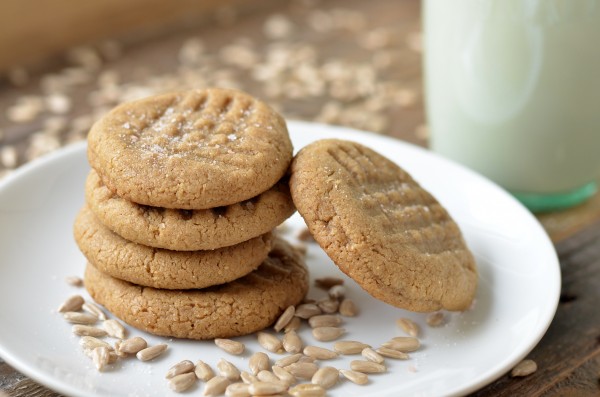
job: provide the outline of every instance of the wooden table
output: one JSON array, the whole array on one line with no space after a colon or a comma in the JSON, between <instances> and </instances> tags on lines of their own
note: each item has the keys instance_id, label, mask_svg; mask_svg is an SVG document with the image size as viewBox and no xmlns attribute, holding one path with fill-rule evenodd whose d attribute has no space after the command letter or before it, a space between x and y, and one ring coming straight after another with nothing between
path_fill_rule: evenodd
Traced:
<instances>
[{"instance_id":1,"label":"wooden table","mask_svg":"<svg viewBox=\"0 0 600 397\"><path fill-rule=\"evenodd\" d=\"M80 56L77 60L83 67L65 72L60 58L25 82L12 75L20 86L0 85L0 109L7 110L25 95L40 96L65 92L72 102L63 116L60 100L54 103L54 121L48 122L48 112L19 123L9 120L6 114L0 114L0 175L42 153L83 137L93 118L87 115L95 109L98 114L141 87L153 87L154 91L181 87L204 76L207 84L221 84L238 86L275 104L287 117L328 122L372 130L425 146L427 139L422 99L419 2L415 1L356 0L273 2L266 8L236 18L231 9L220 9L200 26L191 25L150 40L141 41L127 38L121 52L113 45L103 46L102 65L95 65L91 57ZM516 379L506 375L474 394L478 396L553 395L585 396L600 395L600 312L595 305L600 299L600 196L565 212L544 214L538 217L555 243L561 262L563 289L557 313L547 333L529 357L537 362L539 370L528 378ZM12 396L56 396L56 394L18 373L0 359L0 390ZM302 67L279 70L282 56L297 56ZM68 88L59 85L58 92L49 75L71 75ZM370 82L363 93L352 91L363 81ZM119 88L110 100L110 83ZM201 73L193 74L200 64L208 64ZM117 73L121 81L115 82L115 74L101 72L108 69ZM93 99L90 91L98 91L99 86L105 87ZM274 68L279 74L275 83L271 82ZM291 53L280 52L279 48L295 48ZM191 37L202 38L202 47L197 44ZM303 92L303 86L311 86L311 92ZM181 51L184 42L187 50Z\"/></svg>"}]
</instances>

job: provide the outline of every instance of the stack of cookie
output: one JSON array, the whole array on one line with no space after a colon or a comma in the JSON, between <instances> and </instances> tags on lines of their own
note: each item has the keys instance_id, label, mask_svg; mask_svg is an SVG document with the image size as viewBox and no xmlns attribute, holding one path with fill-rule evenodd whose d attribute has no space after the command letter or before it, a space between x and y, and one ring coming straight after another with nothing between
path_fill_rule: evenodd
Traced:
<instances>
[{"instance_id":1,"label":"stack of cookie","mask_svg":"<svg viewBox=\"0 0 600 397\"><path fill-rule=\"evenodd\" d=\"M75 239L89 262L85 275L85 285L92 297L130 325L159 335L199 339L244 335L269 326L287 306L297 304L308 290L308 273L301 257L286 243L273 236L271 231L295 211L285 174L292 159L292 147L284 120L266 104L244 93L229 90L209 89L162 95L122 105L114 109L92 127L88 140L88 158L92 168L85 186L86 204L77 217L74 229Z\"/></svg>"}]
</instances>

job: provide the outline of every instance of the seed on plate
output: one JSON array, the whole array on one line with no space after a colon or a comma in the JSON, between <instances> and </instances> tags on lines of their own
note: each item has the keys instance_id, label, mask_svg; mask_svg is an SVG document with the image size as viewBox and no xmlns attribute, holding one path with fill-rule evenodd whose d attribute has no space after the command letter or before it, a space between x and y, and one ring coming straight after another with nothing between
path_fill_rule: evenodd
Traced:
<instances>
[{"instance_id":1,"label":"seed on plate","mask_svg":"<svg viewBox=\"0 0 600 397\"><path fill-rule=\"evenodd\" d=\"M164 344L158 344L144 349L137 352L136 356L139 360L144 362L152 360L160 356L163 352L167 350L168 345Z\"/></svg>"},{"instance_id":2,"label":"seed on plate","mask_svg":"<svg viewBox=\"0 0 600 397\"><path fill-rule=\"evenodd\" d=\"M362 352L366 348L371 346L358 341L346 340L342 340L344 341L339 341L335 342L333 346L333 350L338 353L346 355L358 354Z\"/></svg>"},{"instance_id":3,"label":"seed on plate","mask_svg":"<svg viewBox=\"0 0 600 397\"><path fill-rule=\"evenodd\" d=\"M101 340L95 337L91 336L84 336L80 339L79 343L81 347L85 350L87 350L91 351L96 348L99 347L105 347L110 350L113 348L108 343Z\"/></svg>"},{"instance_id":4,"label":"seed on plate","mask_svg":"<svg viewBox=\"0 0 600 397\"><path fill-rule=\"evenodd\" d=\"M249 389L249 385L245 383L239 382L228 385L224 394L228 397L250 397L251 395Z\"/></svg>"},{"instance_id":5,"label":"seed on plate","mask_svg":"<svg viewBox=\"0 0 600 397\"><path fill-rule=\"evenodd\" d=\"M326 389L328 389L332 387L338 382L339 378L339 370L333 367L327 366L328 367L323 367L318 370L313 376L311 380L312 383L319 385Z\"/></svg>"},{"instance_id":6,"label":"seed on plate","mask_svg":"<svg viewBox=\"0 0 600 397\"><path fill-rule=\"evenodd\" d=\"M226 377L229 381L236 381L240 379L240 371L235 365L228 361L224 359L220 359L216 366L220 376Z\"/></svg>"},{"instance_id":7,"label":"seed on plate","mask_svg":"<svg viewBox=\"0 0 600 397\"><path fill-rule=\"evenodd\" d=\"M438 312L431 313L427 316L426 321L429 326L434 327L438 327L444 324L445 320L445 316L443 312L438 311Z\"/></svg>"},{"instance_id":8,"label":"seed on plate","mask_svg":"<svg viewBox=\"0 0 600 397\"><path fill-rule=\"evenodd\" d=\"M243 343L229 339L224 339L218 338L214 340L216 346L229 353L233 355L238 355L242 354L245 350L245 346Z\"/></svg>"},{"instance_id":9,"label":"seed on plate","mask_svg":"<svg viewBox=\"0 0 600 397\"><path fill-rule=\"evenodd\" d=\"M386 365L370 361L358 360L353 360L350 365L352 370L364 373L381 373L386 371Z\"/></svg>"},{"instance_id":10,"label":"seed on plate","mask_svg":"<svg viewBox=\"0 0 600 397\"><path fill-rule=\"evenodd\" d=\"M276 322L274 326L274 331L278 332L285 328L294 317L295 311L295 307L291 304L281 315Z\"/></svg>"},{"instance_id":11,"label":"seed on plate","mask_svg":"<svg viewBox=\"0 0 600 397\"><path fill-rule=\"evenodd\" d=\"M342 319L339 315L329 314L324 314L318 315L312 317L308 320L309 324L312 328L331 326L336 326L341 325Z\"/></svg>"},{"instance_id":12,"label":"seed on plate","mask_svg":"<svg viewBox=\"0 0 600 397\"><path fill-rule=\"evenodd\" d=\"M322 397L326 395L326 389L325 389L319 385L314 384L310 383L306 383L304 384L300 384L293 387L288 390L289 394L295 397Z\"/></svg>"},{"instance_id":13,"label":"seed on plate","mask_svg":"<svg viewBox=\"0 0 600 397\"><path fill-rule=\"evenodd\" d=\"M266 370L261 370L256 376L259 381L262 382L271 382L269 383L276 382L280 382L280 380L275 374L270 371Z\"/></svg>"},{"instance_id":14,"label":"seed on plate","mask_svg":"<svg viewBox=\"0 0 600 397\"><path fill-rule=\"evenodd\" d=\"M104 346L100 346L102 347L97 347L92 350L92 359L95 366L98 371L102 371L109 364L110 358L110 352L108 348Z\"/></svg>"},{"instance_id":15,"label":"seed on plate","mask_svg":"<svg viewBox=\"0 0 600 397\"><path fill-rule=\"evenodd\" d=\"M318 301L317 300L317 305L322 312L328 314L332 314L337 313L339 308L340 302L336 299L329 298L325 298Z\"/></svg>"},{"instance_id":16,"label":"seed on plate","mask_svg":"<svg viewBox=\"0 0 600 397\"><path fill-rule=\"evenodd\" d=\"M109 352L109 364L113 364L114 363L118 360L119 356L117 355L115 351L111 350Z\"/></svg>"},{"instance_id":17,"label":"seed on plate","mask_svg":"<svg viewBox=\"0 0 600 397\"><path fill-rule=\"evenodd\" d=\"M103 326L109 336L120 339L124 339L126 335L126 330L124 326L118 321L114 319L104 320Z\"/></svg>"},{"instance_id":18,"label":"seed on plate","mask_svg":"<svg viewBox=\"0 0 600 397\"><path fill-rule=\"evenodd\" d=\"M409 356L407 353L385 347L381 347L377 349L376 348L376 352L381 355L385 357L396 359L400 359L405 360L409 358Z\"/></svg>"},{"instance_id":19,"label":"seed on plate","mask_svg":"<svg viewBox=\"0 0 600 397\"><path fill-rule=\"evenodd\" d=\"M183 392L189 389L196 383L197 379L194 373L188 373L183 373L170 378L169 382L169 386L173 391L178 392Z\"/></svg>"},{"instance_id":20,"label":"seed on plate","mask_svg":"<svg viewBox=\"0 0 600 397\"><path fill-rule=\"evenodd\" d=\"M314 241L314 239L308 228L304 228L298 232L297 235L298 240L307 242L310 241Z\"/></svg>"},{"instance_id":21,"label":"seed on plate","mask_svg":"<svg viewBox=\"0 0 600 397\"><path fill-rule=\"evenodd\" d=\"M385 359L381 355L371 348L369 347L364 348L361 353L363 357L369 361L375 362L380 364L384 363Z\"/></svg>"},{"instance_id":22,"label":"seed on plate","mask_svg":"<svg viewBox=\"0 0 600 397\"><path fill-rule=\"evenodd\" d=\"M83 298L79 295L73 295L65 300L58 309L58 312L62 313L71 312L77 312L81 310L82 306L85 302Z\"/></svg>"},{"instance_id":23,"label":"seed on plate","mask_svg":"<svg viewBox=\"0 0 600 397\"><path fill-rule=\"evenodd\" d=\"M222 376L215 376L206 382L206 384L203 393L204 396L217 396L221 395L225 393L227 387L231 384L230 380Z\"/></svg>"},{"instance_id":24,"label":"seed on plate","mask_svg":"<svg viewBox=\"0 0 600 397\"><path fill-rule=\"evenodd\" d=\"M314 346L306 346L303 351L305 355L313 358L319 360L324 360L337 358L339 354L334 351L325 348Z\"/></svg>"},{"instance_id":25,"label":"seed on plate","mask_svg":"<svg viewBox=\"0 0 600 397\"><path fill-rule=\"evenodd\" d=\"M298 317L294 316L290 321L284 328L284 332L286 333L292 331L297 331L300 327L302 323L302 320Z\"/></svg>"},{"instance_id":26,"label":"seed on plate","mask_svg":"<svg viewBox=\"0 0 600 397\"><path fill-rule=\"evenodd\" d=\"M389 341L382 344L383 347L385 347L404 352L411 352L416 351L420 347L420 343L418 339L413 337L394 337Z\"/></svg>"},{"instance_id":27,"label":"seed on plate","mask_svg":"<svg viewBox=\"0 0 600 397\"><path fill-rule=\"evenodd\" d=\"M342 285L336 285L332 287L328 290L328 294L330 298L335 299L340 299L344 298L345 294L346 291L344 286Z\"/></svg>"},{"instance_id":28,"label":"seed on plate","mask_svg":"<svg viewBox=\"0 0 600 397\"><path fill-rule=\"evenodd\" d=\"M312 333L313 337L317 340L323 342L335 340L345 333L345 329L337 327L316 327L318 328L313 328Z\"/></svg>"},{"instance_id":29,"label":"seed on plate","mask_svg":"<svg viewBox=\"0 0 600 397\"><path fill-rule=\"evenodd\" d=\"M318 369L318 366L314 363L303 362L305 363L294 363L290 365L285 367L284 369L293 375L297 378L307 379L311 379L314 374Z\"/></svg>"},{"instance_id":30,"label":"seed on plate","mask_svg":"<svg viewBox=\"0 0 600 397\"><path fill-rule=\"evenodd\" d=\"M252 374L255 375L262 370L267 370L270 366L270 362L269 357L266 353L262 352L256 352L250 357L248 365Z\"/></svg>"},{"instance_id":31,"label":"seed on plate","mask_svg":"<svg viewBox=\"0 0 600 397\"><path fill-rule=\"evenodd\" d=\"M511 371L511 377L522 377L530 375L537 371L537 365L535 361L528 359L526 359L517 364Z\"/></svg>"},{"instance_id":32,"label":"seed on plate","mask_svg":"<svg viewBox=\"0 0 600 397\"><path fill-rule=\"evenodd\" d=\"M287 390L287 385L279 381L275 382L266 382L261 381L250 384L248 389L251 395L262 396L266 396L281 393Z\"/></svg>"},{"instance_id":33,"label":"seed on plate","mask_svg":"<svg viewBox=\"0 0 600 397\"><path fill-rule=\"evenodd\" d=\"M271 334L264 332L258 332L257 336L259 344L265 349L271 352L278 353L283 351L283 346L281 341L275 336Z\"/></svg>"},{"instance_id":34,"label":"seed on plate","mask_svg":"<svg viewBox=\"0 0 600 397\"><path fill-rule=\"evenodd\" d=\"M280 359L275 362L275 365L282 367L285 367L294 363L298 362L298 360L302 357L302 353L299 353L284 357Z\"/></svg>"},{"instance_id":35,"label":"seed on plate","mask_svg":"<svg viewBox=\"0 0 600 397\"><path fill-rule=\"evenodd\" d=\"M74 324L91 325L95 324L98 320L98 318L90 313L71 312L64 312L63 316L67 321Z\"/></svg>"},{"instance_id":36,"label":"seed on plate","mask_svg":"<svg viewBox=\"0 0 600 397\"><path fill-rule=\"evenodd\" d=\"M413 321L407 318L401 318L396 321L396 322L398 326L399 327L407 334L412 337L417 337L419 332L419 328L417 324Z\"/></svg>"},{"instance_id":37,"label":"seed on plate","mask_svg":"<svg viewBox=\"0 0 600 397\"><path fill-rule=\"evenodd\" d=\"M199 360L195 365L194 373L195 373L198 379L206 382L213 378L215 376L214 372L210 366L201 360Z\"/></svg>"},{"instance_id":38,"label":"seed on plate","mask_svg":"<svg viewBox=\"0 0 600 397\"><path fill-rule=\"evenodd\" d=\"M315 304L313 303L304 303L296 307L295 312L295 316L296 316L303 319L308 319L313 316L318 315L322 313L321 309Z\"/></svg>"},{"instance_id":39,"label":"seed on plate","mask_svg":"<svg viewBox=\"0 0 600 397\"><path fill-rule=\"evenodd\" d=\"M79 336L83 336L102 337L107 335L107 332L105 330L95 327L86 325L76 324L72 326L72 331L75 335Z\"/></svg>"},{"instance_id":40,"label":"seed on plate","mask_svg":"<svg viewBox=\"0 0 600 397\"><path fill-rule=\"evenodd\" d=\"M257 377L251 374L246 371L241 371L241 372L240 376L242 381L246 384L250 384L259 381Z\"/></svg>"},{"instance_id":41,"label":"seed on plate","mask_svg":"<svg viewBox=\"0 0 600 397\"><path fill-rule=\"evenodd\" d=\"M69 285L76 287L80 287L83 286L83 281L80 277L76 276L69 276L65 277L65 282Z\"/></svg>"},{"instance_id":42,"label":"seed on plate","mask_svg":"<svg viewBox=\"0 0 600 397\"><path fill-rule=\"evenodd\" d=\"M102 320L106 320L106 316L102 309L97 305L94 303L90 302L86 302L82 305L82 309L87 312L91 314L96 316L98 319Z\"/></svg>"},{"instance_id":43,"label":"seed on plate","mask_svg":"<svg viewBox=\"0 0 600 397\"><path fill-rule=\"evenodd\" d=\"M345 378L358 385L363 385L367 383L368 383L368 375L364 374L365 373L349 370L340 370L340 372Z\"/></svg>"},{"instance_id":44,"label":"seed on plate","mask_svg":"<svg viewBox=\"0 0 600 397\"><path fill-rule=\"evenodd\" d=\"M272 368L273 373L283 382L288 385L288 387L293 384L296 383L296 378L290 373L281 367L276 365L275 364Z\"/></svg>"},{"instance_id":45,"label":"seed on plate","mask_svg":"<svg viewBox=\"0 0 600 397\"><path fill-rule=\"evenodd\" d=\"M184 360L172 366L167 372L165 376L166 379L170 379L178 375L189 373L194 371L195 365L189 360Z\"/></svg>"},{"instance_id":46,"label":"seed on plate","mask_svg":"<svg viewBox=\"0 0 600 397\"><path fill-rule=\"evenodd\" d=\"M142 338L137 336L126 340L123 340L120 344L118 348L118 352L129 354L135 354L144 349L147 348L147 342Z\"/></svg>"},{"instance_id":47,"label":"seed on plate","mask_svg":"<svg viewBox=\"0 0 600 397\"><path fill-rule=\"evenodd\" d=\"M295 331L291 331L284 334L283 340L282 344L286 352L296 354L294 353L299 353L302 349L303 344L302 341Z\"/></svg>"},{"instance_id":48,"label":"seed on plate","mask_svg":"<svg viewBox=\"0 0 600 397\"><path fill-rule=\"evenodd\" d=\"M303 355L297 362L300 363L313 363L317 360L315 358Z\"/></svg>"},{"instance_id":49,"label":"seed on plate","mask_svg":"<svg viewBox=\"0 0 600 397\"><path fill-rule=\"evenodd\" d=\"M322 277L324 278L319 278L315 279L315 285L320 288L327 290L328 290L334 286L338 285L342 285L344 284L344 280L340 278L334 277Z\"/></svg>"},{"instance_id":50,"label":"seed on plate","mask_svg":"<svg viewBox=\"0 0 600 397\"><path fill-rule=\"evenodd\" d=\"M355 303L351 300L347 298L346 298L341 301L341 302L338 310L341 315L347 317L354 317L359 314L358 313L358 309Z\"/></svg>"}]
</instances>

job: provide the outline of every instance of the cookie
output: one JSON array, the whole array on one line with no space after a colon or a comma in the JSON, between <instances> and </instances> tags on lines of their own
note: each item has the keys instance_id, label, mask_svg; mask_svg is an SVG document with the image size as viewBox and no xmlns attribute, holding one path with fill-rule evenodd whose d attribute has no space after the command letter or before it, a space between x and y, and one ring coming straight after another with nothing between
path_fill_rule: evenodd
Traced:
<instances>
[{"instance_id":1,"label":"cookie","mask_svg":"<svg viewBox=\"0 0 600 397\"><path fill-rule=\"evenodd\" d=\"M292 163L290 185L293 200L315 239L341 270L352 278L374 297L395 306L413 311L426 312L442 309L453 310L466 310L471 304L477 287L477 273L475 261L464 240L458 227L444 208L406 172L391 161L370 149L357 143L339 140L321 140L313 143L301 150Z\"/></svg>"},{"instance_id":2,"label":"cookie","mask_svg":"<svg viewBox=\"0 0 600 397\"><path fill-rule=\"evenodd\" d=\"M74 237L80 249L89 261L102 271L114 277L145 286L167 289L182 289L201 288L224 283L237 279L255 270L267 256L272 244L272 237L269 233L231 247L202 251L173 251L149 247L128 241L117 235L101 224L88 208L84 207L77 216L74 226Z\"/></svg>"},{"instance_id":3,"label":"cookie","mask_svg":"<svg viewBox=\"0 0 600 397\"><path fill-rule=\"evenodd\" d=\"M85 285L92 298L104 306L112 313L130 325L156 335L195 339L207 339L245 335L265 328L272 324L289 305L296 305L302 300L308 289L308 274L307 269L299 255L290 245L281 240L276 240L269 256L258 269L244 277L226 284L201 290L191 290L175 291L141 287L112 277L100 271L91 264L87 265L84 279Z\"/></svg>"},{"instance_id":4,"label":"cookie","mask_svg":"<svg viewBox=\"0 0 600 397\"><path fill-rule=\"evenodd\" d=\"M116 233L126 239L143 245L180 251L205 250L234 245L266 233L281 223L296 211L290 195L287 181L281 181L269 190L250 200L228 206L202 210L180 210L146 206L133 203L118 196L105 187L96 172L92 170L88 176L85 189L86 201L89 207L103 224Z\"/></svg>"},{"instance_id":5,"label":"cookie","mask_svg":"<svg viewBox=\"0 0 600 397\"><path fill-rule=\"evenodd\" d=\"M229 205L250 199L271 188L286 172L292 157L292 147L284 119L266 104L242 92L215 88L165 94L119 105L92 126L88 139L88 160L109 189L127 200L150 206L180 209L204 209Z\"/></svg>"}]
</instances>

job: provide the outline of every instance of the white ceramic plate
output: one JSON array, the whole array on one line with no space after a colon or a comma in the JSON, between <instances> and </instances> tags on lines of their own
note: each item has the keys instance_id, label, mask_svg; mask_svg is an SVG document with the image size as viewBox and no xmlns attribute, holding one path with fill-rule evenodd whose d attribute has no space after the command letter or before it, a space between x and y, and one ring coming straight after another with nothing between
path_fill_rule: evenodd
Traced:
<instances>
[{"instance_id":1,"label":"white ceramic plate","mask_svg":"<svg viewBox=\"0 0 600 397\"><path fill-rule=\"evenodd\" d=\"M482 387L505 373L534 347L546 330L555 312L560 288L559 266L553 246L536 220L514 199L491 182L462 167L420 148L392 139L342 128L299 122L290 122L290 133L297 149L319 138L333 137L358 141L375 149L400 164L441 201L459 224L478 262L480 283L474 308L468 312L451 314L446 326L439 328L427 327L424 315L406 312L373 299L351 280L346 278L347 294L360 306L361 316L346 320L346 339L358 340L377 346L391 337L403 334L395 325L396 318L410 317L421 325L423 347L406 361L387 360L388 374L372 375L369 386L357 386L345 380L329 391L331 396L432 396L465 394ZM110 371L99 374L78 346L78 339L71 334L70 327L55 310L66 297L77 292L88 297L83 289L69 286L63 281L67 275L82 275L85 261L72 238L72 222L83 201L83 187L88 168L83 144L71 146L21 168L0 183L0 356L23 373L57 391L71 396L153 396L176 395L168 389L164 374L171 365L183 359L203 360L213 365L223 356L245 370L249 355L260 349L252 336L238 339L247 344L247 353L240 357L229 356L209 342L174 340L156 337L131 329L131 334L145 336L151 343L166 342L171 346L166 355L149 364L127 359ZM308 259L312 278L328 275L345 277L316 245L311 244ZM326 362L338 368L348 368L353 355ZM316 343L305 326L299 334L306 343L328 346L332 343ZM295 230L304 226L301 218L296 215L290 222ZM317 298L323 292L313 287L309 295Z\"/></svg>"}]
</instances>

